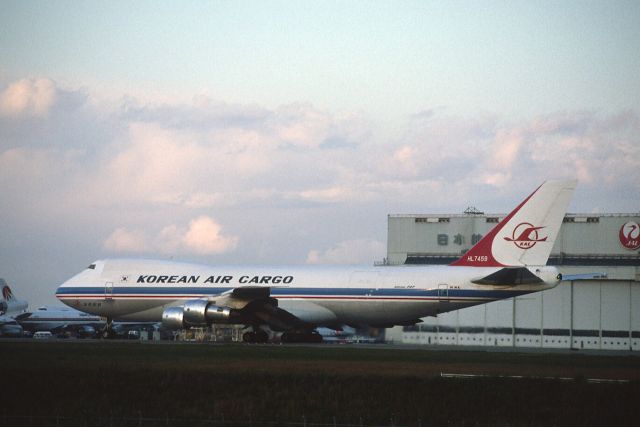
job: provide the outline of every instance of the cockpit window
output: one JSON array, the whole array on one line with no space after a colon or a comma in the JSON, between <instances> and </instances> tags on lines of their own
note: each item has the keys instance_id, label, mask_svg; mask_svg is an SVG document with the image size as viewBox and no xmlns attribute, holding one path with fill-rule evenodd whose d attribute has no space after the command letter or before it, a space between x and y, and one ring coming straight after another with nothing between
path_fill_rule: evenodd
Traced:
<instances>
[{"instance_id":1,"label":"cockpit window","mask_svg":"<svg viewBox=\"0 0 640 427\"><path fill-rule=\"evenodd\" d=\"M92 264L88 266L88 269L93 269L91 270L95 269L96 265L94 264Z\"/></svg>"}]
</instances>

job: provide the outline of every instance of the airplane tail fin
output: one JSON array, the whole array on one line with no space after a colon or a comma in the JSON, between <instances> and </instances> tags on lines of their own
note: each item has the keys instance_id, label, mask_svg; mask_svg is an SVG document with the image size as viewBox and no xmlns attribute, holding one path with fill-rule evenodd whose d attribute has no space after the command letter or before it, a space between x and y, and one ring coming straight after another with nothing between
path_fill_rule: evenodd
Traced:
<instances>
[{"instance_id":1,"label":"airplane tail fin","mask_svg":"<svg viewBox=\"0 0 640 427\"><path fill-rule=\"evenodd\" d=\"M13 293L6 281L0 277L0 289L2 293L0 303L0 312L6 314L12 312L22 312L27 309L28 305L26 301L17 300L13 294Z\"/></svg>"},{"instance_id":2,"label":"airplane tail fin","mask_svg":"<svg viewBox=\"0 0 640 427\"><path fill-rule=\"evenodd\" d=\"M544 183L539 187L458 260L450 265L455 266L487 266L491 267L526 266L538 266L545 265L552 249L577 181L549 181Z\"/></svg>"},{"instance_id":3,"label":"airplane tail fin","mask_svg":"<svg viewBox=\"0 0 640 427\"><path fill-rule=\"evenodd\" d=\"M6 281L2 278L0 278L0 287L2 294L2 300L9 301L15 299L11 290Z\"/></svg>"}]
</instances>

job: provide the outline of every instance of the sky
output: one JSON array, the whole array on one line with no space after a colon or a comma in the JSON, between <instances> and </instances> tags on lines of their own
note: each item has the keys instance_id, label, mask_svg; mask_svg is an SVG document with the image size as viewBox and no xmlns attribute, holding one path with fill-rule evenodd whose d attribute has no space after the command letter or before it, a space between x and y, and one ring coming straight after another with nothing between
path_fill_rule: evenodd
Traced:
<instances>
[{"instance_id":1,"label":"sky","mask_svg":"<svg viewBox=\"0 0 640 427\"><path fill-rule=\"evenodd\" d=\"M0 274L33 306L55 303L54 288L94 260L109 257L162 258L213 264L370 264L385 257L388 213L460 213L470 204L488 212L506 213L545 179L579 179L570 212L639 212L640 192L640 3L633 1L377 1L149 1L31 2L3 1L0 26Z\"/></svg>"}]
</instances>

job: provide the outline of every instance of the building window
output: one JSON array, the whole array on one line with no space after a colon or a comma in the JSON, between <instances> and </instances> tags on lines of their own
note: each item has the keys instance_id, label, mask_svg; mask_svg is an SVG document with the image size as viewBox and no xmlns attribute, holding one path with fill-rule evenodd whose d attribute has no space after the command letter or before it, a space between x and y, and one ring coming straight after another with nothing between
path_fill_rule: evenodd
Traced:
<instances>
[{"instance_id":1,"label":"building window","mask_svg":"<svg viewBox=\"0 0 640 427\"><path fill-rule=\"evenodd\" d=\"M487 217L486 219L486 223L498 223L499 221L500 220L496 217Z\"/></svg>"},{"instance_id":2,"label":"building window","mask_svg":"<svg viewBox=\"0 0 640 427\"><path fill-rule=\"evenodd\" d=\"M587 223L599 223L599 217L587 217Z\"/></svg>"},{"instance_id":3,"label":"building window","mask_svg":"<svg viewBox=\"0 0 640 427\"><path fill-rule=\"evenodd\" d=\"M573 217L564 217L563 222L566 223L571 223L575 222L575 218Z\"/></svg>"},{"instance_id":4,"label":"building window","mask_svg":"<svg viewBox=\"0 0 640 427\"><path fill-rule=\"evenodd\" d=\"M450 222L450 218L439 218L438 221L440 223L448 223Z\"/></svg>"}]
</instances>

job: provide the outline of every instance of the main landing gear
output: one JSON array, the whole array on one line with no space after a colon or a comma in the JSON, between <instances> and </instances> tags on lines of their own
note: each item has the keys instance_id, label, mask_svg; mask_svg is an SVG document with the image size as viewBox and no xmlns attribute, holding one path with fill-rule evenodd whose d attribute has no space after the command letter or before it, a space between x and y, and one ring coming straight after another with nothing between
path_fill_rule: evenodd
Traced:
<instances>
[{"instance_id":1,"label":"main landing gear","mask_svg":"<svg viewBox=\"0 0 640 427\"><path fill-rule=\"evenodd\" d=\"M269 339L268 334L264 330L258 329L256 330L248 331L243 334L243 342L252 343L267 343Z\"/></svg>"},{"instance_id":2,"label":"main landing gear","mask_svg":"<svg viewBox=\"0 0 640 427\"><path fill-rule=\"evenodd\" d=\"M291 330L285 332L280 335L280 342L285 343L320 343L323 341L323 337L319 333L314 330ZM250 329L243 333L242 338L243 342L248 343L265 343L269 342L269 333L258 327L251 327Z\"/></svg>"}]
</instances>

